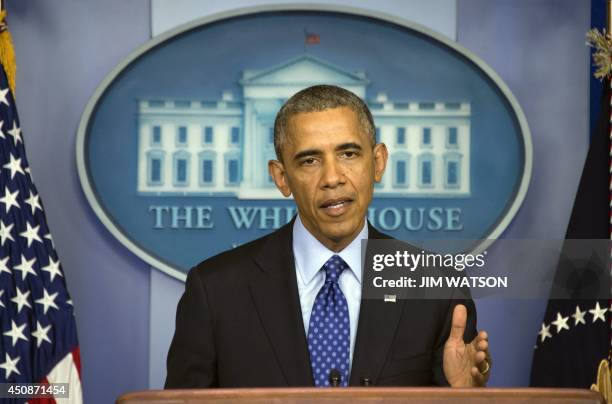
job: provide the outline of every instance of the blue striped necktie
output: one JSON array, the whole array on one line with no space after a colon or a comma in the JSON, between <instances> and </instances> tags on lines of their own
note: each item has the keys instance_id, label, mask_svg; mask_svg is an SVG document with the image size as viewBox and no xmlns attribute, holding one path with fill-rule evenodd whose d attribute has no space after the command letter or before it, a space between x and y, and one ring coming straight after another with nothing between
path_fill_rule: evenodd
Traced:
<instances>
[{"instance_id":1,"label":"blue striped necktie","mask_svg":"<svg viewBox=\"0 0 612 404\"><path fill-rule=\"evenodd\" d=\"M350 322L347 301L339 286L338 280L340 275L345 269L349 268L345 261L338 255L333 255L322 267L326 274L325 282L317 294L311 314L307 338L314 381L316 387L330 386L329 377L331 369L337 369L341 376L341 386L348 386L349 365L350 357Z\"/></svg>"}]
</instances>

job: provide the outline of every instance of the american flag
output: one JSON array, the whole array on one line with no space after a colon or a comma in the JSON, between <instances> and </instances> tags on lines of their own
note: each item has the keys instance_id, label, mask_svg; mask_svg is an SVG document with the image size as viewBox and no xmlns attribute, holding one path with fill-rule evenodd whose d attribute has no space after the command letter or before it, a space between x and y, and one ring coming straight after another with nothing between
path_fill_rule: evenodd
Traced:
<instances>
[{"instance_id":1,"label":"american flag","mask_svg":"<svg viewBox=\"0 0 612 404\"><path fill-rule=\"evenodd\" d=\"M598 375L610 353L612 307L608 299L599 299L580 290L589 275L595 273L597 267L605 267L607 275L609 268L609 261L599 265L595 258L582 262L575 260L568 262L560 260L553 284L576 288L576 293L569 288L571 299L550 299L539 330L533 358L530 384L534 387L559 387L588 388L599 381ZM603 82L601 106L595 114L599 115L592 133L589 148L566 232L565 239L604 240L610 236L610 176L609 167L611 132L611 92L609 77ZM598 386L602 394L610 385L610 380ZM605 10L605 5L602 3L597 5ZM595 108L595 103L591 103L591 108ZM609 279L604 285L609 285Z\"/></svg>"},{"instance_id":2,"label":"american flag","mask_svg":"<svg viewBox=\"0 0 612 404\"><path fill-rule=\"evenodd\" d=\"M311 33L305 30L304 29L305 40L305 44L311 45L320 44L320 35L315 33Z\"/></svg>"},{"instance_id":3,"label":"american flag","mask_svg":"<svg viewBox=\"0 0 612 404\"><path fill-rule=\"evenodd\" d=\"M82 402L79 349L73 308L60 262L55 250L39 194L33 183L26 155L14 98L9 86L4 68L0 67L0 328L0 383L69 383L69 399L54 398L31 402L63 402L78 403Z\"/></svg>"}]
</instances>

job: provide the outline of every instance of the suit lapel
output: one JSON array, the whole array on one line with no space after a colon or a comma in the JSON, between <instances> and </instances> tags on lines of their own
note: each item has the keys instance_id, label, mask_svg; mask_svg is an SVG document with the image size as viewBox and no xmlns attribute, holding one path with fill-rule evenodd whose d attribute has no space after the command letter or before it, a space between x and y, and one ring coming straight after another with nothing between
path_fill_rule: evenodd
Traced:
<instances>
[{"instance_id":1,"label":"suit lapel","mask_svg":"<svg viewBox=\"0 0 612 404\"><path fill-rule=\"evenodd\" d=\"M260 251L255 257L255 261L261 270L250 282L250 289L253 300L265 331L269 339L281 369L289 386L313 386L313 381L307 344L299 299L292 246L293 220L268 238Z\"/></svg>"},{"instance_id":2,"label":"suit lapel","mask_svg":"<svg viewBox=\"0 0 612 404\"><path fill-rule=\"evenodd\" d=\"M397 329L404 305L404 300L399 300L395 303L386 303L381 300L367 300L362 298L365 292L365 282L366 278L365 273L362 277L362 297L350 379L349 383L353 386L361 386L363 378L369 378L373 384L377 384L378 377L384 364ZM390 237L378 232L373 226L369 225L369 239L389 239Z\"/></svg>"}]
</instances>

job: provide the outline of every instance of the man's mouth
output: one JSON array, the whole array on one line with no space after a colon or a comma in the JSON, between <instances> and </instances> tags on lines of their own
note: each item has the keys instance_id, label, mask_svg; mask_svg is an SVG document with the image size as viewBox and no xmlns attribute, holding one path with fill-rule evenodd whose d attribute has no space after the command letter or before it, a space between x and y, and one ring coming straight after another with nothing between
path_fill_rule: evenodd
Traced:
<instances>
[{"instance_id":1,"label":"man's mouth","mask_svg":"<svg viewBox=\"0 0 612 404\"><path fill-rule=\"evenodd\" d=\"M322 208L328 215L333 216L338 216L344 213L348 208L353 201L351 198L337 198L333 199L329 199L320 204L320 208Z\"/></svg>"}]
</instances>

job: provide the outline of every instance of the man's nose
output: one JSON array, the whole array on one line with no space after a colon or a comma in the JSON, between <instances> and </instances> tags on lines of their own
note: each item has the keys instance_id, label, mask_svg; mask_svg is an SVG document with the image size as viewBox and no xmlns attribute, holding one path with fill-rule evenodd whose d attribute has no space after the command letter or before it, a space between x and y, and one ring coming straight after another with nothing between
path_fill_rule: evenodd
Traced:
<instances>
[{"instance_id":1,"label":"man's nose","mask_svg":"<svg viewBox=\"0 0 612 404\"><path fill-rule=\"evenodd\" d=\"M328 161L323 165L322 182L322 187L332 188L336 187L344 182L344 172L342 166L336 161Z\"/></svg>"}]
</instances>

